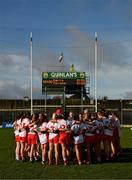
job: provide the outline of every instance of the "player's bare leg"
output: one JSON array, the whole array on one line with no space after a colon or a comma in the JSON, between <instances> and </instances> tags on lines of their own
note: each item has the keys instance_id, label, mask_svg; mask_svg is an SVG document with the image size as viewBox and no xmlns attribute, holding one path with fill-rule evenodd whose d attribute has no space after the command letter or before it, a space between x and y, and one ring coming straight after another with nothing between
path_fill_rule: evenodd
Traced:
<instances>
[{"instance_id":1,"label":"player's bare leg","mask_svg":"<svg viewBox=\"0 0 132 180\"><path fill-rule=\"evenodd\" d=\"M52 158L53 154L54 144L53 143L49 143L49 148L48 155L49 165L53 164L52 163Z\"/></svg>"},{"instance_id":2,"label":"player's bare leg","mask_svg":"<svg viewBox=\"0 0 132 180\"><path fill-rule=\"evenodd\" d=\"M46 156L47 144L41 144L42 155L42 159L43 165L46 160Z\"/></svg>"},{"instance_id":3,"label":"player's bare leg","mask_svg":"<svg viewBox=\"0 0 132 180\"><path fill-rule=\"evenodd\" d=\"M81 145L77 144L75 146L76 157L79 165L81 165L81 157L80 150L80 146Z\"/></svg>"},{"instance_id":4,"label":"player's bare leg","mask_svg":"<svg viewBox=\"0 0 132 180\"><path fill-rule=\"evenodd\" d=\"M15 150L16 160L20 160L20 142L16 142L16 149Z\"/></svg>"},{"instance_id":5,"label":"player's bare leg","mask_svg":"<svg viewBox=\"0 0 132 180\"><path fill-rule=\"evenodd\" d=\"M24 152L25 146L25 142L20 142L21 146L21 150L20 151L22 160L24 160Z\"/></svg>"},{"instance_id":6,"label":"player's bare leg","mask_svg":"<svg viewBox=\"0 0 132 180\"><path fill-rule=\"evenodd\" d=\"M59 165L59 144L57 143L54 144L55 151L55 155L56 165Z\"/></svg>"},{"instance_id":7,"label":"player's bare leg","mask_svg":"<svg viewBox=\"0 0 132 180\"><path fill-rule=\"evenodd\" d=\"M67 165L67 159L66 146L65 144L61 144L62 150L62 155L64 163L64 165Z\"/></svg>"}]
</instances>

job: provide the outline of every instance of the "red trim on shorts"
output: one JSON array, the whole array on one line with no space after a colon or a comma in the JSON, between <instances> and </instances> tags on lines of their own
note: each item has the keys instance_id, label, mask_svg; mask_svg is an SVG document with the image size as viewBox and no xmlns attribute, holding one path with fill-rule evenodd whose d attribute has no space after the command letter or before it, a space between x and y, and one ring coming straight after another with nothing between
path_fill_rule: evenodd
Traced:
<instances>
[{"instance_id":1,"label":"red trim on shorts","mask_svg":"<svg viewBox=\"0 0 132 180\"><path fill-rule=\"evenodd\" d=\"M33 144L37 144L37 138L38 140L37 134L28 134L28 143L29 145Z\"/></svg>"},{"instance_id":2,"label":"red trim on shorts","mask_svg":"<svg viewBox=\"0 0 132 180\"><path fill-rule=\"evenodd\" d=\"M27 136L23 137L20 137L20 142L24 142L27 143Z\"/></svg>"},{"instance_id":3,"label":"red trim on shorts","mask_svg":"<svg viewBox=\"0 0 132 180\"><path fill-rule=\"evenodd\" d=\"M60 134L59 141L60 144L68 144L66 145L71 144L71 138L69 134L70 133L63 133L65 134Z\"/></svg>"},{"instance_id":4,"label":"red trim on shorts","mask_svg":"<svg viewBox=\"0 0 132 180\"><path fill-rule=\"evenodd\" d=\"M55 144L59 143L59 135L55 136L54 138L50 139L49 138L49 143L54 143Z\"/></svg>"},{"instance_id":5,"label":"red trim on shorts","mask_svg":"<svg viewBox=\"0 0 132 180\"><path fill-rule=\"evenodd\" d=\"M95 136L94 135L92 136L85 136L85 143L87 143L94 144L95 142Z\"/></svg>"},{"instance_id":6,"label":"red trim on shorts","mask_svg":"<svg viewBox=\"0 0 132 180\"><path fill-rule=\"evenodd\" d=\"M15 141L18 142L20 142L20 138L19 135L16 135L15 137Z\"/></svg>"}]
</instances>

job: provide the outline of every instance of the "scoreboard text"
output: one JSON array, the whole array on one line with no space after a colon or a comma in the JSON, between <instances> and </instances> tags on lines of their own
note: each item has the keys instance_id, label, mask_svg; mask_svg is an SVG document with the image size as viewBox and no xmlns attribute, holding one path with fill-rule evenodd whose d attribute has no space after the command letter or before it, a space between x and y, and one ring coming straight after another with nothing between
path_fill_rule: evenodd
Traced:
<instances>
[{"instance_id":1,"label":"scoreboard text","mask_svg":"<svg viewBox=\"0 0 132 180\"><path fill-rule=\"evenodd\" d=\"M42 75L42 85L45 86L75 86L73 85L77 86L80 85L78 86L83 86L87 83L86 82L85 72L73 72L75 73L67 72L43 72Z\"/></svg>"}]
</instances>

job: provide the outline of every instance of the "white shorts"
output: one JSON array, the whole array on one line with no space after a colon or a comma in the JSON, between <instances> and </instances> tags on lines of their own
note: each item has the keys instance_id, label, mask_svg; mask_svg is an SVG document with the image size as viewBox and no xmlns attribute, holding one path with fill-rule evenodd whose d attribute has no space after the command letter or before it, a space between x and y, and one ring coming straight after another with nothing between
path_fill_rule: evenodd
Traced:
<instances>
[{"instance_id":1,"label":"white shorts","mask_svg":"<svg viewBox=\"0 0 132 180\"><path fill-rule=\"evenodd\" d=\"M74 144L80 144L84 142L84 139L82 134L78 136L74 136L73 139L74 137Z\"/></svg>"},{"instance_id":2,"label":"white shorts","mask_svg":"<svg viewBox=\"0 0 132 180\"><path fill-rule=\"evenodd\" d=\"M40 144L46 144L48 142L48 138L47 134L40 134L38 135L39 137Z\"/></svg>"}]
</instances>

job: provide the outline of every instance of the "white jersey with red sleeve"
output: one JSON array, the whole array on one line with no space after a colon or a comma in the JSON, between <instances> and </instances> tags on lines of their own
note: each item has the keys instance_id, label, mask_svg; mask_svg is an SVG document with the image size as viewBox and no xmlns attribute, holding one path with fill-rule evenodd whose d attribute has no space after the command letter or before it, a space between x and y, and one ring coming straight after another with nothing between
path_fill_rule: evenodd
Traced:
<instances>
[{"instance_id":1,"label":"white jersey with red sleeve","mask_svg":"<svg viewBox=\"0 0 132 180\"><path fill-rule=\"evenodd\" d=\"M65 129L67 128L67 121L63 119L60 121L59 122L60 128Z\"/></svg>"},{"instance_id":2,"label":"white jersey with red sleeve","mask_svg":"<svg viewBox=\"0 0 132 180\"><path fill-rule=\"evenodd\" d=\"M32 126L29 125L29 130L28 134L36 134L37 130L37 125L35 124Z\"/></svg>"},{"instance_id":3,"label":"white jersey with red sleeve","mask_svg":"<svg viewBox=\"0 0 132 180\"><path fill-rule=\"evenodd\" d=\"M27 128L30 122L30 119L29 118L25 118L22 120L22 124L25 129Z\"/></svg>"},{"instance_id":4,"label":"white jersey with red sleeve","mask_svg":"<svg viewBox=\"0 0 132 180\"><path fill-rule=\"evenodd\" d=\"M21 123L21 119L17 119L16 122L13 123L14 127L14 132L15 136L18 136L19 134L19 128Z\"/></svg>"},{"instance_id":5,"label":"white jersey with red sleeve","mask_svg":"<svg viewBox=\"0 0 132 180\"><path fill-rule=\"evenodd\" d=\"M39 129L38 134L40 142L40 144L44 144L48 142L48 138L47 134L46 130L47 132L47 122L43 122L42 125L37 129Z\"/></svg>"},{"instance_id":6,"label":"white jersey with red sleeve","mask_svg":"<svg viewBox=\"0 0 132 180\"><path fill-rule=\"evenodd\" d=\"M47 124L47 129L52 131L54 132L49 132L49 140L52 139L58 135L59 131L60 125L57 121L55 122L49 121Z\"/></svg>"},{"instance_id":7,"label":"white jersey with red sleeve","mask_svg":"<svg viewBox=\"0 0 132 180\"><path fill-rule=\"evenodd\" d=\"M67 120L61 119L63 120L59 121L60 128L59 131L60 139L67 136L68 134L66 132L67 130L71 130L70 129L67 125Z\"/></svg>"},{"instance_id":8,"label":"white jersey with red sleeve","mask_svg":"<svg viewBox=\"0 0 132 180\"><path fill-rule=\"evenodd\" d=\"M26 137L27 133L27 131L30 121L28 118L24 118L23 120L22 118L19 128L19 132L20 130L19 135L21 137Z\"/></svg>"},{"instance_id":9,"label":"white jersey with red sleeve","mask_svg":"<svg viewBox=\"0 0 132 180\"><path fill-rule=\"evenodd\" d=\"M84 128L84 124L80 123L80 124L75 123L71 128L71 130L73 133L74 142L75 144L79 144L84 142L84 140L82 132L83 131L85 127Z\"/></svg>"}]
</instances>

